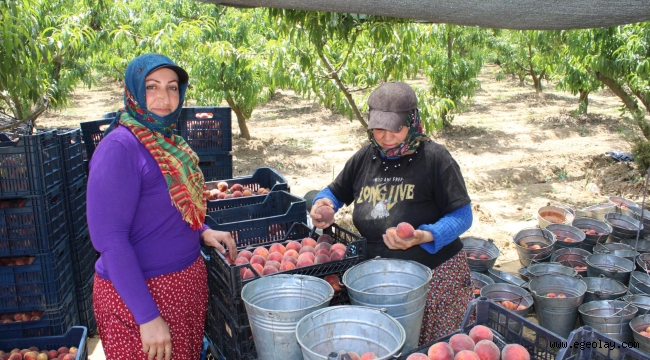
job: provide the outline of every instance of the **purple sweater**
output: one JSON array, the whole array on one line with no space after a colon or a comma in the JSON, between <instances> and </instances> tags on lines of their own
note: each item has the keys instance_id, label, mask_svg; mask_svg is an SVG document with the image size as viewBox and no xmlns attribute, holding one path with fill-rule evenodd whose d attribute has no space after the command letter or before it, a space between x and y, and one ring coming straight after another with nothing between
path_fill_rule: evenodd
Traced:
<instances>
[{"instance_id":1,"label":"purple sweater","mask_svg":"<svg viewBox=\"0 0 650 360\"><path fill-rule=\"evenodd\" d=\"M173 206L166 182L157 163L142 143L125 127L119 126L101 141L91 159L87 193L87 218L91 239L95 249L102 254L94 267L101 278L111 281L138 324L143 324L156 318L160 313L144 280L185 269L200 256L200 234L203 230L194 231L183 219L179 211Z\"/></svg>"}]
</instances>

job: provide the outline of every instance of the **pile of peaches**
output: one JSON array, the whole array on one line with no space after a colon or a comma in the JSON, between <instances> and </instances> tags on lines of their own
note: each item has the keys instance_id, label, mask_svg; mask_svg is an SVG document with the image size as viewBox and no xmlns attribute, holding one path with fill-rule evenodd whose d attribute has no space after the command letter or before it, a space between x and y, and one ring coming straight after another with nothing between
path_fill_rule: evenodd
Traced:
<instances>
[{"instance_id":1,"label":"pile of peaches","mask_svg":"<svg viewBox=\"0 0 650 360\"><path fill-rule=\"evenodd\" d=\"M39 348L34 346L27 349L14 349L6 353L0 350L0 359L5 360L75 360L78 350L76 347L61 347L56 350L39 350Z\"/></svg>"},{"instance_id":2,"label":"pile of peaches","mask_svg":"<svg viewBox=\"0 0 650 360\"><path fill-rule=\"evenodd\" d=\"M644 325L648 327L641 327L636 329L637 332L641 335L646 337L650 337L650 326Z\"/></svg>"},{"instance_id":3,"label":"pile of peaches","mask_svg":"<svg viewBox=\"0 0 650 360\"><path fill-rule=\"evenodd\" d=\"M521 246L524 248L528 248L534 250L543 248L542 247L542 246L538 244L530 245L530 246L523 240L521 240L519 244ZM547 245L543 246L546 247L547 247Z\"/></svg>"},{"instance_id":4,"label":"pile of peaches","mask_svg":"<svg viewBox=\"0 0 650 360\"><path fill-rule=\"evenodd\" d=\"M494 336L490 328L482 325L477 325L470 330L468 334L456 334L451 337L448 342L438 342L433 344L428 350L426 354L422 353L415 353L410 355L406 360L530 360L530 355L524 347L518 344L508 344L501 351L494 342Z\"/></svg>"},{"instance_id":5,"label":"pile of peaches","mask_svg":"<svg viewBox=\"0 0 650 360\"><path fill-rule=\"evenodd\" d=\"M43 315L43 311L38 311L33 311L21 312L11 313L7 313L0 315L0 324L4 324L17 322L36 321L40 320Z\"/></svg>"},{"instance_id":6,"label":"pile of peaches","mask_svg":"<svg viewBox=\"0 0 650 360\"><path fill-rule=\"evenodd\" d=\"M31 265L35 259L35 257L31 257L26 256L22 257L0 258L0 266L14 266Z\"/></svg>"},{"instance_id":7,"label":"pile of peaches","mask_svg":"<svg viewBox=\"0 0 650 360\"><path fill-rule=\"evenodd\" d=\"M267 247L263 246L242 250L238 254L237 259L230 265L243 265L250 264L252 269L243 266L240 270L243 279L255 277L255 275L262 276L284 271L343 259L346 252L346 245L339 243L332 244L332 237L326 234L319 236L317 240L309 237L307 237L299 241L292 240L285 243L274 243ZM229 257L225 258L230 262Z\"/></svg>"},{"instance_id":8,"label":"pile of peaches","mask_svg":"<svg viewBox=\"0 0 650 360\"><path fill-rule=\"evenodd\" d=\"M203 191L207 200L217 200L250 196L257 195L261 195L268 194L271 190L268 188L264 188L260 187L257 191L254 191L250 188L242 185L238 183L236 183L229 187L228 183L223 181L217 183L216 188Z\"/></svg>"}]
</instances>

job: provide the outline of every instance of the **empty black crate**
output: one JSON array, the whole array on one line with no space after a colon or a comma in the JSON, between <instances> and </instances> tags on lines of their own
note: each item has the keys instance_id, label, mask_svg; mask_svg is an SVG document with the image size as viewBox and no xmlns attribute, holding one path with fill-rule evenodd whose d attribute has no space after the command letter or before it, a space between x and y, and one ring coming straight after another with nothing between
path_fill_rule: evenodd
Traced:
<instances>
[{"instance_id":1,"label":"empty black crate","mask_svg":"<svg viewBox=\"0 0 650 360\"><path fill-rule=\"evenodd\" d=\"M79 313L79 320L81 325L85 326L88 330L88 335L91 336L97 333L96 319L94 315L92 295L94 280L94 275L85 281L85 284L79 284L76 289L76 297Z\"/></svg>"},{"instance_id":2,"label":"empty black crate","mask_svg":"<svg viewBox=\"0 0 650 360\"><path fill-rule=\"evenodd\" d=\"M76 129L57 133L61 147L64 175L64 181L66 186L70 186L76 182L85 178L87 173L84 166L84 145L81 134L81 129Z\"/></svg>"},{"instance_id":3,"label":"empty black crate","mask_svg":"<svg viewBox=\"0 0 650 360\"><path fill-rule=\"evenodd\" d=\"M82 235L87 228L86 205L87 183L87 178L85 177L67 187L64 192L66 199L65 204L68 223L68 231L72 239Z\"/></svg>"},{"instance_id":4,"label":"empty black crate","mask_svg":"<svg viewBox=\"0 0 650 360\"><path fill-rule=\"evenodd\" d=\"M220 154L218 155L199 155L199 166L204 176L205 182L232 178L233 167L232 156L231 154Z\"/></svg>"},{"instance_id":5,"label":"empty black crate","mask_svg":"<svg viewBox=\"0 0 650 360\"><path fill-rule=\"evenodd\" d=\"M177 123L177 130L195 152L200 155L211 155L228 153L232 150L231 127L231 107L184 107Z\"/></svg>"},{"instance_id":6,"label":"empty black crate","mask_svg":"<svg viewBox=\"0 0 650 360\"><path fill-rule=\"evenodd\" d=\"M8 198L28 196L42 196L48 193L63 183L63 163L61 157L60 143L55 130L30 135L21 136L17 142L0 142L0 198Z\"/></svg>"},{"instance_id":7,"label":"empty black crate","mask_svg":"<svg viewBox=\"0 0 650 360\"><path fill-rule=\"evenodd\" d=\"M61 347L77 347L78 349L76 360L87 360L88 353L87 348L87 338L88 334L86 328L81 326L73 326L65 335L53 336L47 336L35 338L19 339L0 339L0 350L1 350L7 353L16 348L23 349L35 346L39 348L39 350L57 350Z\"/></svg>"},{"instance_id":8,"label":"empty black crate","mask_svg":"<svg viewBox=\"0 0 650 360\"><path fill-rule=\"evenodd\" d=\"M58 245L68 235L66 211L64 194L60 186L46 195L4 200L0 200L0 257L32 255L48 252Z\"/></svg>"},{"instance_id":9,"label":"empty black crate","mask_svg":"<svg viewBox=\"0 0 650 360\"><path fill-rule=\"evenodd\" d=\"M86 155L87 159L91 159L94 152L99 142L103 139L105 130L108 128L113 119L102 119L98 120L90 121L80 123L83 141L86 151Z\"/></svg>"},{"instance_id":10,"label":"empty black crate","mask_svg":"<svg viewBox=\"0 0 650 360\"><path fill-rule=\"evenodd\" d=\"M258 193L259 189L270 189L270 191L283 191L290 192L290 188L286 179L279 173L275 169L267 167L260 167L255 170L252 175L244 176L231 179L220 180L227 183L229 188L236 184L240 184L251 189L254 194ZM209 208L216 210L231 207L233 207L228 205L231 199L222 199L209 202ZM206 182L206 189L208 190L217 189L217 186L220 181Z\"/></svg>"},{"instance_id":11,"label":"empty black crate","mask_svg":"<svg viewBox=\"0 0 650 360\"><path fill-rule=\"evenodd\" d=\"M341 243L347 246L345 256L340 260L317 264L312 265L279 272L276 274L298 274L322 277L331 274L339 274L343 272L362 261L366 259L367 247L366 239L334 224L330 229L333 243ZM215 274L220 278L221 282L215 283L216 286L225 286L225 290L232 298L240 298L242 287L247 283L254 280L260 276L256 275L252 278L243 279L241 269L250 269L256 274L250 264L240 265L232 265L225 259L224 255L212 248L210 254L209 265L209 270ZM313 234L311 229L305 224L301 223L294 223L287 231L283 241L276 241L282 243L291 240L300 240ZM272 244L260 240L257 244L267 247ZM247 242L247 245L253 245L254 243Z\"/></svg>"}]
</instances>

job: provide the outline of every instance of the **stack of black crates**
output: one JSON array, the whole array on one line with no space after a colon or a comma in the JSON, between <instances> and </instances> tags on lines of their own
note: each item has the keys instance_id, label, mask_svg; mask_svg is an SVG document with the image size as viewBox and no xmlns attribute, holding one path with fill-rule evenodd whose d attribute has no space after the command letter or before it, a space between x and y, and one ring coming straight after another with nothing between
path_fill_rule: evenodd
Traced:
<instances>
[{"instance_id":1,"label":"stack of black crates","mask_svg":"<svg viewBox=\"0 0 650 360\"><path fill-rule=\"evenodd\" d=\"M55 130L20 137L15 141L0 142L0 319L0 339L12 339L61 335L79 323L79 315L75 292L73 252L69 251L75 239L71 238L68 230L67 193L69 185L85 177L81 156L70 161L66 154L70 149L64 139L74 136L74 132L58 134Z\"/></svg>"}]
</instances>

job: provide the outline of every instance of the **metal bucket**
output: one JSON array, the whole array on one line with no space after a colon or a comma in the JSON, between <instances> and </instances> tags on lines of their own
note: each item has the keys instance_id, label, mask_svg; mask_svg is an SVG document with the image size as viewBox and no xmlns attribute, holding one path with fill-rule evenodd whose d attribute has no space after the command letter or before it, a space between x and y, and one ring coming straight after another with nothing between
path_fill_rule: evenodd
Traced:
<instances>
[{"instance_id":1,"label":"metal bucket","mask_svg":"<svg viewBox=\"0 0 650 360\"><path fill-rule=\"evenodd\" d=\"M642 211L641 207L635 206L629 206L627 214L638 220L642 222L643 226L643 230L641 231L641 235L643 236L648 234L650 229L650 212L647 208Z\"/></svg>"},{"instance_id":2,"label":"metal bucket","mask_svg":"<svg viewBox=\"0 0 650 360\"><path fill-rule=\"evenodd\" d=\"M406 336L403 350L408 351L418 346L420 333L427 296L429 292L432 275L431 269L414 261L395 259L383 259L377 258L360 263L349 269L344 274L342 280L347 289L351 304L386 309L386 313L396 319L403 326Z\"/></svg>"},{"instance_id":3,"label":"metal bucket","mask_svg":"<svg viewBox=\"0 0 650 360\"><path fill-rule=\"evenodd\" d=\"M580 247L591 252L593 248L597 243L605 243L612 230L611 226L602 220L584 217L579 217L572 222L572 226L576 227L585 233L585 240L582 242ZM588 234L592 229L595 234Z\"/></svg>"},{"instance_id":4,"label":"metal bucket","mask_svg":"<svg viewBox=\"0 0 650 360\"><path fill-rule=\"evenodd\" d=\"M522 287L527 285L527 281L523 280L515 275L500 270L490 269L488 271L488 276L493 279L495 283L504 283Z\"/></svg>"},{"instance_id":5,"label":"metal bucket","mask_svg":"<svg viewBox=\"0 0 650 360\"><path fill-rule=\"evenodd\" d=\"M508 310L524 317L531 311L534 300L528 291L521 287L510 284L502 283L496 283L494 284L486 285L481 290L481 296L486 297ZM521 327L521 323L510 321L507 325L510 330L516 333L520 333ZM506 307L505 301L509 301L518 307L513 309ZM506 319L507 318L499 316L499 322L502 326L506 326Z\"/></svg>"},{"instance_id":6,"label":"metal bucket","mask_svg":"<svg viewBox=\"0 0 650 360\"><path fill-rule=\"evenodd\" d=\"M638 252L642 254L645 254L650 253L650 241L645 239L639 239L637 243L636 236L635 238L627 239L623 239L622 238L621 243L629 246L634 249Z\"/></svg>"},{"instance_id":7,"label":"metal bucket","mask_svg":"<svg viewBox=\"0 0 650 360\"><path fill-rule=\"evenodd\" d=\"M494 280L492 279L488 276L477 272L471 271L471 278L473 286L473 290L476 298L480 297L480 291L485 285L494 284Z\"/></svg>"},{"instance_id":8,"label":"metal bucket","mask_svg":"<svg viewBox=\"0 0 650 360\"><path fill-rule=\"evenodd\" d=\"M631 200L622 197L614 196L609 196L608 201L616 206L616 209L612 209L612 211L617 213L624 214L628 214L628 209L631 207L638 207L638 204L637 204Z\"/></svg>"},{"instance_id":9,"label":"metal bucket","mask_svg":"<svg viewBox=\"0 0 650 360\"><path fill-rule=\"evenodd\" d=\"M620 298L622 300L632 304L633 305L638 308L637 315L644 315L650 311L650 295L627 295Z\"/></svg>"},{"instance_id":10,"label":"metal bucket","mask_svg":"<svg viewBox=\"0 0 650 360\"><path fill-rule=\"evenodd\" d=\"M302 359L302 351L296 340L296 326L303 317L317 310L328 306L334 294L334 290L327 281L313 276L279 274L258 279L246 284L242 289L241 296L245 305L259 359Z\"/></svg>"},{"instance_id":11,"label":"metal bucket","mask_svg":"<svg viewBox=\"0 0 650 360\"><path fill-rule=\"evenodd\" d=\"M628 289L624 284L616 280L608 278L603 275L599 277L583 277L582 280L588 286L584 298L583 303L594 301L607 300L615 300L626 294Z\"/></svg>"},{"instance_id":12,"label":"metal bucket","mask_svg":"<svg viewBox=\"0 0 650 360\"><path fill-rule=\"evenodd\" d=\"M639 229L643 230L643 224L639 220L635 219L631 216L622 214L614 213L609 213L605 215L605 220L612 228L612 232L610 235L610 239L613 234L615 238L629 238L636 237L637 233Z\"/></svg>"},{"instance_id":13,"label":"metal bucket","mask_svg":"<svg viewBox=\"0 0 650 360\"><path fill-rule=\"evenodd\" d=\"M582 304L587 286L582 280L572 277L564 275L543 275L530 281L529 288L534 300L537 317L540 325L566 339L571 331L575 329L576 322L578 318L578 307ZM546 296L548 293L564 294L567 298L550 298Z\"/></svg>"},{"instance_id":14,"label":"metal bucket","mask_svg":"<svg viewBox=\"0 0 650 360\"><path fill-rule=\"evenodd\" d=\"M551 256L551 262L556 262L561 264L567 267L570 267L577 271L579 275L584 277L587 276L587 265L584 257L591 255L589 251L583 249L577 248L563 248L555 251Z\"/></svg>"},{"instance_id":15,"label":"metal bucket","mask_svg":"<svg viewBox=\"0 0 650 360\"><path fill-rule=\"evenodd\" d=\"M573 226L566 224L550 224L545 228L554 234L556 239L556 247L559 248L580 247L581 243L585 240L586 234L581 230Z\"/></svg>"},{"instance_id":16,"label":"metal bucket","mask_svg":"<svg viewBox=\"0 0 650 360\"><path fill-rule=\"evenodd\" d=\"M538 226L542 229L551 224L570 224L573 220L575 216L571 211L565 208L557 206L545 206L538 209Z\"/></svg>"},{"instance_id":17,"label":"metal bucket","mask_svg":"<svg viewBox=\"0 0 650 360\"><path fill-rule=\"evenodd\" d=\"M531 265L526 268L526 276L531 280L540 276L545 275L565 275L573 277L577 277L578 273L575 269L571 267L567 267L559 263L543 263L539 264L535 264Z\"/></svg>"},{"instance_id":18,"label":"metal bucket","mask_svg":"<svg viewBox=\"0 0 650 360\"><path fill-rule=\"evenodd\" d=\"M534 262L539 262L548 261L552 252L555 250L555 245L556 241L554 235L547 229L530 228L519 231L513 238L520 262L524 266L528 266ZM535 246L539 246L539 249L531 249Z\"/></svg>"},{"instance_id":19,"label":"metal bucket","mask_svg":"<svg viewBox=\"0 0 650 360\"><path fill-rule=\"evenodd\" d=\"M634 306L624 301L614 300L601 300L582 304L578 309L581 318L584 324L593 328L607 336L622 342L628 342L633 340L632 330L629 325L630 321L636 316L638 309Z\"/></svg>"},{"instance_id":20,"label":"metal bucket","mask_svg":"<svg viewBox=\"0 0 650 360\"><path fill-rule=\"evenodd\" d=\"M494 244L492 239L484 239L476 237L468 237L460 239L463 244L463 249L467 255L467 261L471 271L480 272L484 272L488 269L493 267L500 253L498 247ZM480 259L482 254L488 257L485 259ZM475 258L471 258L473 254Z\"/></svg>"},{"instance_id":21,"label":"metal bucket","mask_svg":"<svg viewBox=\"0 0 650 360\"><path fill-rule=\"evenodd\" d=\"M634 340L638 343L641 350L647 353L650 353L650 337L645 336L639 333L642 331L646 331L650 324L650 314L644 314L636 317L630 321L629 326L631 327Z\"/></svg>"},{"instance_id":22,"label":"metal bucket","mask_svg":"<svg viewBox=\"0 0 650 360\"><path fill-rule=\"evenodd\" d=\"M636 267L637 270L646 272L650 271L650 254L646 253L647 254L641 254L635 259Z\"/></svg>"},{"instance_id":23,"label":"metal bucket","mask_svg":"<svg viewBox=\"0 0 650 360\"><path fill-rule=\"evenodd\" d=\"M617 205L611 202L606 203L598 204L581 209L576 212L578 216L582 217L586 217L596 219L602 221L604 220L604 215L612 211L615 211L616 206Z\"/></svg>"},{"instance_id":24,"label":"metal bucket","mask_svg":"<svg viewBox=\"0 0 650 360\"><path fill-rule=\"evenodd\" d=\"M620 250L624 250L633 251L632 247L626 244L620 243L608 243L604 244L600 243L595 246L594 247L594 253L610 253L611 251Z\"/></svg>"},{"instance_id":25,"label":"metal bucket","mask_svg":"<svg viewBox=\"0 0 650 360\"><path fill-rule=\"evenodd\" d=\"M382 309L350 305L344 306L334 306L318 310L302 318L297 324L295 335L302 351L303 358L307 360L327 360L330 353L343 350L360 354L367 352L374 352L381 360L392 359L400 352L405 342L405 331L401 324Z\"/></svg>"},{"instance_id":26,"label":"metal bucket","mask_svg":"<svg viewBox=\"0 0 650 360\"><path fill-rule=\"evenodd\" d=\"M650 275L645 272L636 271L632 271L630 278L630 286L634 285L633 286L640 291L645 294L650 294Z\"/></svg>"},{"instance_id":27,"label":"metal bucket","mask_svg":"<svg viewBox=\"0 0 650 360\"><path fill-rule=\"evenodd\" d=\"M588 268L588 276L593 277L598 277L602 274L607 277L620 281L624 284L628 284L631 272L634 270L634 263L631 261L624 258L608 254L593 254L586 257L586 260Z\"/></svg>"}]
</instances>

